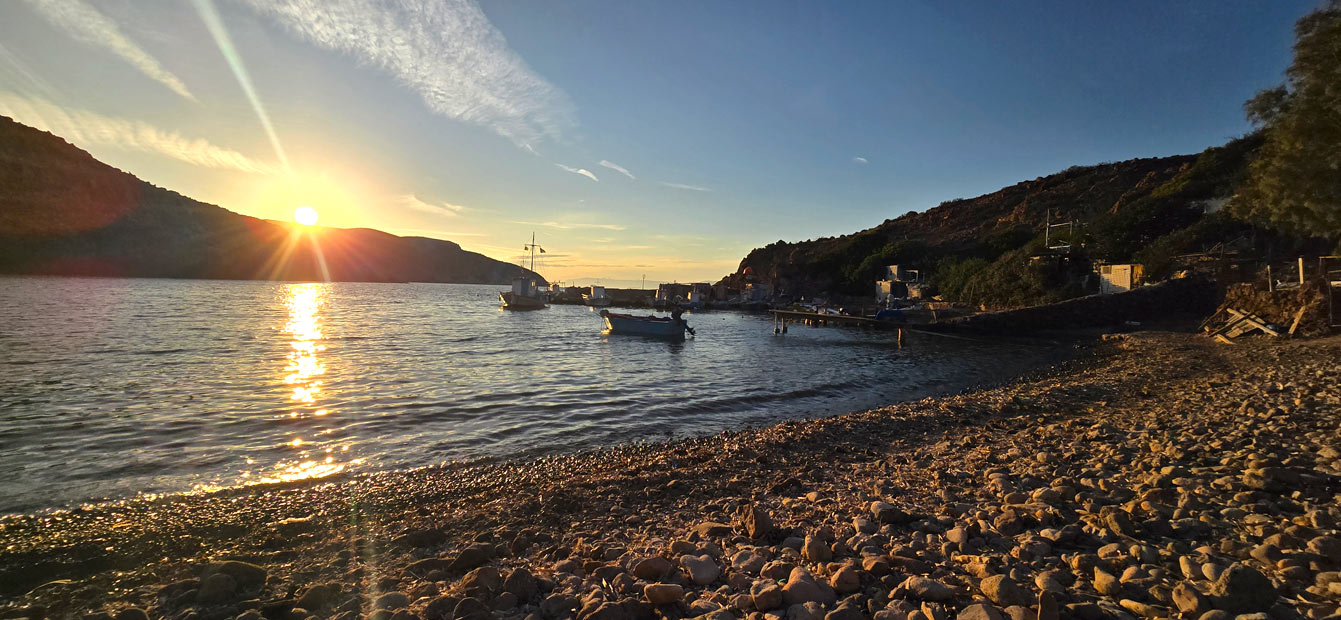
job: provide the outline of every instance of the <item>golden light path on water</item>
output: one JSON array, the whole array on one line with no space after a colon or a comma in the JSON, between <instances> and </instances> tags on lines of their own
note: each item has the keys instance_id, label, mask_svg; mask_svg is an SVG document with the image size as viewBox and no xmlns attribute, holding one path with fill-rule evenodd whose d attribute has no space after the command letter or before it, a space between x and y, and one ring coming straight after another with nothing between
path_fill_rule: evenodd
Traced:
<instances>
[{"instance_id":1,"label":"golden light path on water","mask_svg":"<svg viewBox=\"0 0 1341 620\"><path fill-rule=\"evenodd\" d=\"M293 409L288 414L289 418L324 417L330 412L319 404L327 368L321 357L326 349L322 327L322 311L325 306L329 285L321 283L300 283L286 285L283 299L288 311L288 319L282 330L290 339L283 369L282 383L290 387L288 398ZM298 435L287 442L289 448L297 451L293 458L282 460L268 473L261 476L258 483L284 482L328 476L343 471L347 464L336 460L334 447L323 447Z\"/></svg>"}]
</instances>

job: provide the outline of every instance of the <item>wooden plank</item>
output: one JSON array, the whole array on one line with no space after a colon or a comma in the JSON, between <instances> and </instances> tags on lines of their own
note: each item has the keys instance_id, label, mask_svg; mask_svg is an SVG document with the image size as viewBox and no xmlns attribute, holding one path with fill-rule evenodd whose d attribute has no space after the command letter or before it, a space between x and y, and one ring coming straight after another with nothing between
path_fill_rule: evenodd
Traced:
<instances>
[{"instance_id":1,"label":"wooden plank","mask_svg":"<svg viewBox=\"0 0 1341 620\"><path fill-rule=\"evenodd\" d=\"M1211 337L1215 337L1225 333L1238 326L1242 323L1243 319L1240 315L1240 317L1233 319L1216 329L1210 332Z\"/></svg>"},{"instance_id":2,"label":"wooden plank","mask_svg":"<svg viewBox=\"0 0 1341 620\"><path fill-rule=\"evenodd\" d=\"M1232 345L1236 343L1222 335L1217 335L1213 337L1218 341L1223 343Z\"/></svg>"},{"instance_id":3,"label":"wooden plank","mask_svg":"<svg viewBox=\"0 0 1341 620\"><path fill-rule=\"evenodd\" d=\"M1288 336L1293 337L1301 321L1307 310L1307 305L1301 307L1294 318L1292 323L1288 331ZM1301 275L1302 273L1303 259L1301 257L1300 261Z\"/></svg>"}]
</instances>

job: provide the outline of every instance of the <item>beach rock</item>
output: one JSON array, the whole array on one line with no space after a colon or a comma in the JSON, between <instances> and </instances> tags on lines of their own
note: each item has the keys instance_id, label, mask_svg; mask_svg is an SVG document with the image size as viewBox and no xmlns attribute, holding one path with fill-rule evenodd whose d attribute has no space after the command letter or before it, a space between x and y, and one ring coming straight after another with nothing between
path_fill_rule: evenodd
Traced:
<instances>
[{"instance_id":1,"label":"beach rock","mask_svg":"<svg viewBox=\"0 0 1341 620\"><path fill-rule=\"evenodd\" d=\"M877 523L884 524L906 524L913 521L913 517L898 507L882 501L875 501L870 504L870 512Z\"/></svg>"},{"instance_id":2,"label":"beach rock","mask_svg":"<svg viewBox=\"0 0 1341 620\"><path fill-rule=\"evenodd\" d=\"M732 534L732 528L728 525L717 522L704 522L695 526L694 529L702 538L713 538L729 536Z\"/></svg>"},{"instance_id":3,"label":"beach rock","mask_svg":"<svg viewBox=\"0 0 1341 620\"><path fill-rule=\"evenodd\" d=\"M827 598L823 589L814 579L810 572L803 568L797 567L791 573L787 581L782 588L784 603L790 606L803 603L814 602L818 603L822 602Z\"/></svg>"},{"instance_id":4,"label":"beach rock","mask_svg":"<svg viewBox=\"0 0 1341 620\"><path fill-rule=\"evenodd\" d=\"M965 607L956 615L956 620L1003 620L1003 616L996 608L989 604L985 603L975 603Z\"/></svg>"},{"instance_id":5,"label":"beach rock","mask_svg":"<svg viewBox=\"0 0 1341 620\"><path fill-rule=\"evenodd\" d=\"M629 616L624 607L614 602L604 602L595 606L595 608L589 611L585 609L578 614L579 620L629 620Z\"/></svg>"},{"instance_id":6,"label":"beach rock","mask_svg":"<svg viewBox=\"0 0 1341 620\"><path fill-rule=\"evenodd\" d=\"M825 613L822 606L814 602L792 604L788 607L786 615L786 620L823 620Z\"/></svg>"},{"instance_id":7,"label":"beach rock","mask_svg":"<svg viewBox=\"0 0 1341 620\"><path fill-rule=\"evenodd\" d=\"M490 620L492 617L492 612L484 603L475 598L467 597L460 600L455 608L452 612L455 620Z\"/></svg>"},{"instance_id":8,"label":"beach rock","mask_svg":"<svg viewBox=\"0 0 1341 620\"><path fill-rule=\"evenodd\" d=\"M750 589L753 605L756 610L767 611L781 607L784 602L784 596L782 588L773 580L761 580L753 583Z\"/></svg>"},{"instance_id":9,"label":"beach rock","mask_svg":"<svg viewBox=\"0 0 1341 620\"><path fill-rule=\"evenodd\" d=\"M457 596L442 596L432 600L425 605L423 612L424 617L430 620L452 620L452 615L460 600Z\"/></svg>"},{"instance_id":10,"label":"beach rock","mask_svg":"<svg viewBox=\"0 0 1341 620\"><path fill-rule=\"evenodd\" d=\"M678 602L683 599L684 593L683 587L677 584L656 583L645 585L643 592L646 599L654 605L663 605Z\"/></svg>"},{"instance_id":11,"label":"beach rock","mask_svg":"<svg viewBox=\"0 0 1341 620\"><path fill-rule=\"evenodd\" d=\"M1321 556L1334 564L1341 565L1341 539L1331 536L1318 536L1308 541L1307 546L1308 551L1315 553Z\"/></svg>"},{"instance_id":12,"label":"beach rock","mask_svg":"<svg viewBox=\"0 0 1341 620\"><path fill-rule=\"evenodd\" d=\"M770 514L756 503L742 507L741 511L744 528L747 535L752 539L761 539L772 533L775 528Z\"/></svg>"},{"instance_id":13,"label":"beach rock","mask_svg":"<svg viewBox=\"0 0 1341 620\"><path fill-rule=\"evenodd\" d=\"M149 616L144 610L137 608L128 608L120 611L113 617L113 620L149 620ZM28 616L29 620L36 620L41 617L30 612Z\"/></svg>"},{"instance_id":14,"label":"beach rock","mask_svg":"<svg viewBox=\"0 0 1341 620\"><path fill-rule=\"evenodd\" d=\"M402 609L408 606L410 602L410 598L407 594L399 592L388 592L377 597L373 603L373 609L397 610Z\"/></svg>"},{"instance_id":15,"label":"beach rock","mask_svg":"<svg viewBox=\"0 0 1341 620\"><path fill-rule=\"evenodd\" d=\"M1016 605L1023 606L1029 606L1034 602L1031 594L1008 577L1004 575L995 575L983 579L978 586L986 597L997 605L1004 607Z\"/></svg>"},{"instance_id":16,"label":"beach rock","mask_svg":"<svg viewBox=\"0 0 1341 620\"><path fill-rule=\"evenodd\" d=\"M394 538L393 542L401 545L418 548L434 546L444 543L448 538L445 531L438 529L412 529Z\"/></svg>"},{"instance_id":17,"label":"beach rock","mask_svg":"<svg viewBox=\"0 0 1341 620\"><path fill-rule=\"evenodd\" d=\"M324 608L333 602L340 592L339 586L332 584L319 584L308 587L296 601L296 606L311 611L318 611Z\"/></svg>"},{"instance_id":18,"label":"beach rock","mask_svg":"<svg viewBox=\"0 0 1341 620\"><path fill-rule=\"evenodd\" d=\"M751 550L745 550L737 553L732 559L731 564L731 568L736 571L752 575L757 573L763 568L766 563L764 558L757 553Z\"/></svg>"},{"instance_id":19,"label":"beach rock","mask_svg":"<svg viewBox=\"0 0 1341 620\"><path fill-rule=\"evenodd\" d=\"M197 594L197 600L203 603L210 604L224 602L233 598L238 588L238 584L232 576L222 572L210 574L202 580L200 589Z\"/></svg>"},{"instance_id":20,"label":"beach rock","mask_svg":"<svg viewBox=\"0 0 1341 620\"><path fill-rule=\"evenodd\" d=\"M691 581L697 585L707 585L717 579L721 573L721 569L711 557L707 555L696 556L690 555L680 557L680 564L689 573Z\"/></svg>"},{"instance_id":21,"label":"beach rock","mask_svg":"<svg viewBox=\"0 0 1341 620\"><path fill-rule=\"evenodd\" d=\"M539 591L539 584L530 571L523 567L512 571L502 585L502 590L515 596L520 603L525 603L535 597Z\"/></svg>"},{"instance_id":22,"label":"beach rock","mask_svg":"<svg viewBox=\"0 0 1341 620\"><path fill-rule=\"evenodd\" d=\"M1211 609L1212 605L1210 600L1193 586L1187 582L1181 582L1174 587L1171 593L1172 601L1179 611L1187 615L1198 616Z\"/></svg>"},{"instance_id":23,"label":"beach rock","mask_svg":"<svg viewBox=\"0 0 1341 620\"><path fill-rule=\"evenodd\" d=\"M824 620L865 620L864 616L859 609L851 606L842 605L824 616Z\"/></svg>"},{"instance_id":24,"label":"beach rock","mask_svg":"<svg viewBox=\"0 0 1341 620\"><path fill-rule=\"evenodd\" d=\"M1038 603L1036 620L1059 620L1060 614L1056 597L1053 593L1044 591L1040 594Z\"/></svg>"},{"instance_id":25,"label":"beach rock","mask_svg":"<svg viewBox=\"0 0 1341 620\"><path fill-rule=\"evenodd\" d=\"M776 581L781 581L787 579L795 567L794 563L783 561L771 561L764 565L760 572L761 577Z\"/></svg>"},{"instance_id":26,"label":"beach rock","mask_svg":"<svg viewBox=\"0 0 1341 620\"><path fill-rule=\"evenodd\" d=\"M1210 587L1210 595L1214 598L1216 607L1237 614L1243 614L1269 610L1278 597L1275 588L1265 575L1253 568L1242 564L1234 564L1224 571Z\"/></svg>"},{"instance_id":27,"label":"beach rock","mask_svg":"<svg viewBox=\"0 0 1341 620\"><path fill-rule=\"evenodd\" d=\"M406 568L406 572L412 575L420 577L426 577L435 571L444 571L451 565L451 561L445 558L426 558L410 563Z\"/></svg>"},{"instance_id":28,"label":"beach rock","mask_svg":"<svg viewBox=\"0 0 1341 620\"><path fill-rule=\"evenodd\" d=\"M259 589L266 581L268 574L266 570L254 564L238 561L225 561L211 564L207 566L202 575L202 582L213 574L225 574L234 579L237 589L245 591L251 591Z\"/></svg>"},{"instance_id":29,"label":"beach rock","mask_svg":"<svg viewBox=\"0 0 1341 620\"><path fill-rule=\"evenodd\" d=\"M460 583L462 588L467 595L485 601L492 599L495 594L502 589L502 577L495 567L486 565L471 571L464 576Z\"/></svg>"},{"instance_id":30,"label":"beach rock","mask_svg":"<svg viewBox=\"0 0 1341 620\"><path fill-rule=\"evenodd\" d=\"M803 544L802 551L803 558L812 562L825 562L830 561L833 557L831 548L822 540L814 536L807 536Z\"/></svg>"},{"instance_id":31,"label":"beach rock","mask_svg":"<svg viewBox=\"0 0 1341 620\"><path fill-rule=\"evenodd\" d=\"M940 602L952 600L955 594L952 588L932 579L917 576L913 576L906 579L901 586L907 591L909 595L918 600Z\"/></svg>"},{"instance_id":32,"label":"beach rock","mask_svg":"<svg viewBox=\"0 0 1341 620\"><path fill-rule=\"evenodd\" d=\"M834 572L830 579L830 585L838 594L845 594L857 591L860 587L860 577L858 573L852 566L846 565Z\"/></svg>"},{"instance_id":33,"label":"beach rock","mask_svg":"<svg viewBox=\"0 0 1341 620\"><path fill-rule=\"evenodd\" d=\"M1096 567L1094 570L1093 586L1096 591L1106 596L1117 596L1121 591L1121 584L1117 577L1100 568Z\"/></svg>"},{"instance_id":34,"label":"beach rock","mask_svg":"<svg viewBox=\"0 0 1341 620\"><path fill-rule=\"evenodd\" d=\"M675 567L670 561L661 556L652 556L636 561L631 568L631 573L637 578L651 581L658 580L664 577Z\"/></svg>"},{"instance_id":35,"label":"beach rock","mask_svg":"<svg viewBox=\"0 0 1341 620\"><path fill-rule=\"evenodd\" d=\"M564 618L575 617L577 610L581 608L581 603L577 598L567 594L555 593L543 600L540 606L541 615L546 620L558 620Z\"/></svg>"},{"instance_id":36,"label":"beach rock","mask_svg":"<svg viewBox=\"0 0 1341 620\"><path fill-rule=\"evenodd\" d=\"M495 549L491 544L477 543L468 546L458 552L454 559L444 569L454 573L467 572L485 564L493 557Z\"/></svg>"}]
</instances>

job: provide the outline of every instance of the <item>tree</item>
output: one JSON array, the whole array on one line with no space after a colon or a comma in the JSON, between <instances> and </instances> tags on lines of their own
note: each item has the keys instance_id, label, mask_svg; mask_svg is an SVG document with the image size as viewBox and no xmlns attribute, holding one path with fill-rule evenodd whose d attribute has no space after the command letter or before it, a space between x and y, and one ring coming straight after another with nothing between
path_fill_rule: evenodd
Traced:
<instances>
[{"instance_id":1,"label":"tree","mask_svg":"<svg viewBox=\"0 0 1341 620\"><path fill-rule=\"evenodd\" d=\"M1334 242L1341 240L1341 0L1329 0L1325 5L1297 21L1294 57L1283 86L1263 91L1244 104L1248 119L1260 129L1264 142L1259 158L1251 164L1247 178L1228 205L1231 213L1249 220L1265 223L1288 233L1329 238Z\"/></svg>"}]
</instances>

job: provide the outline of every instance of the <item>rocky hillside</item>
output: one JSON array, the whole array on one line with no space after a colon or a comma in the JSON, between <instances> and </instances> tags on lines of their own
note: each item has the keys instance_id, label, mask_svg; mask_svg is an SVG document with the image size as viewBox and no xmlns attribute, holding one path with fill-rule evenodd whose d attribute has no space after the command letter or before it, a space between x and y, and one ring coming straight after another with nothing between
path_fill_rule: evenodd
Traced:
<instances>
[{"instance_id":1,"label":"rocky hillside","mask_svg":"<svg viewBox=\"0 0 1341 620\"><path fill-rule=\"evenodd\" d=\"M149 184L103 163L60 138L0 116L0 260L0 273L234 279L320 280L326 278L317 259L317 243L332 281L409 281L475 283L505 283L527 270L462 249L453 242L415 237L400 237L374 230L318 228L298 234L289 224L244 216Z\"/></svg>"},{"instance_id":2,"label":"rocky hillside","mask_svg":"<svg viewBox=\"0 0 1341 620\"><path fill-rule=\"evenodd\" d=\"M1209 218L1206 214L1232 192L1261 141L1251 136L1193 155L1138 159L1080 167L1024 182L975 198L948 201L923 212L911 212L854 234L796 242L779 241L751 252L729 279L743 279L747 269L758 279L774 284L780 292L795 295L845 294L869 296L873 281L879 279L886 264L908 264L921 269L924 275L950 279L956 265L972 260L973 272L981 272L994 261L1027 262L1028 255L1043 250L1044 222L1077 221L1074 243L1083 247L1086 258L1156 262L1176 253L1200 250L1202 245L1240 236L1251 228L1219 214ZM1020 274L995 274L1006 279Z\"/></svg>"}]
</instances>

